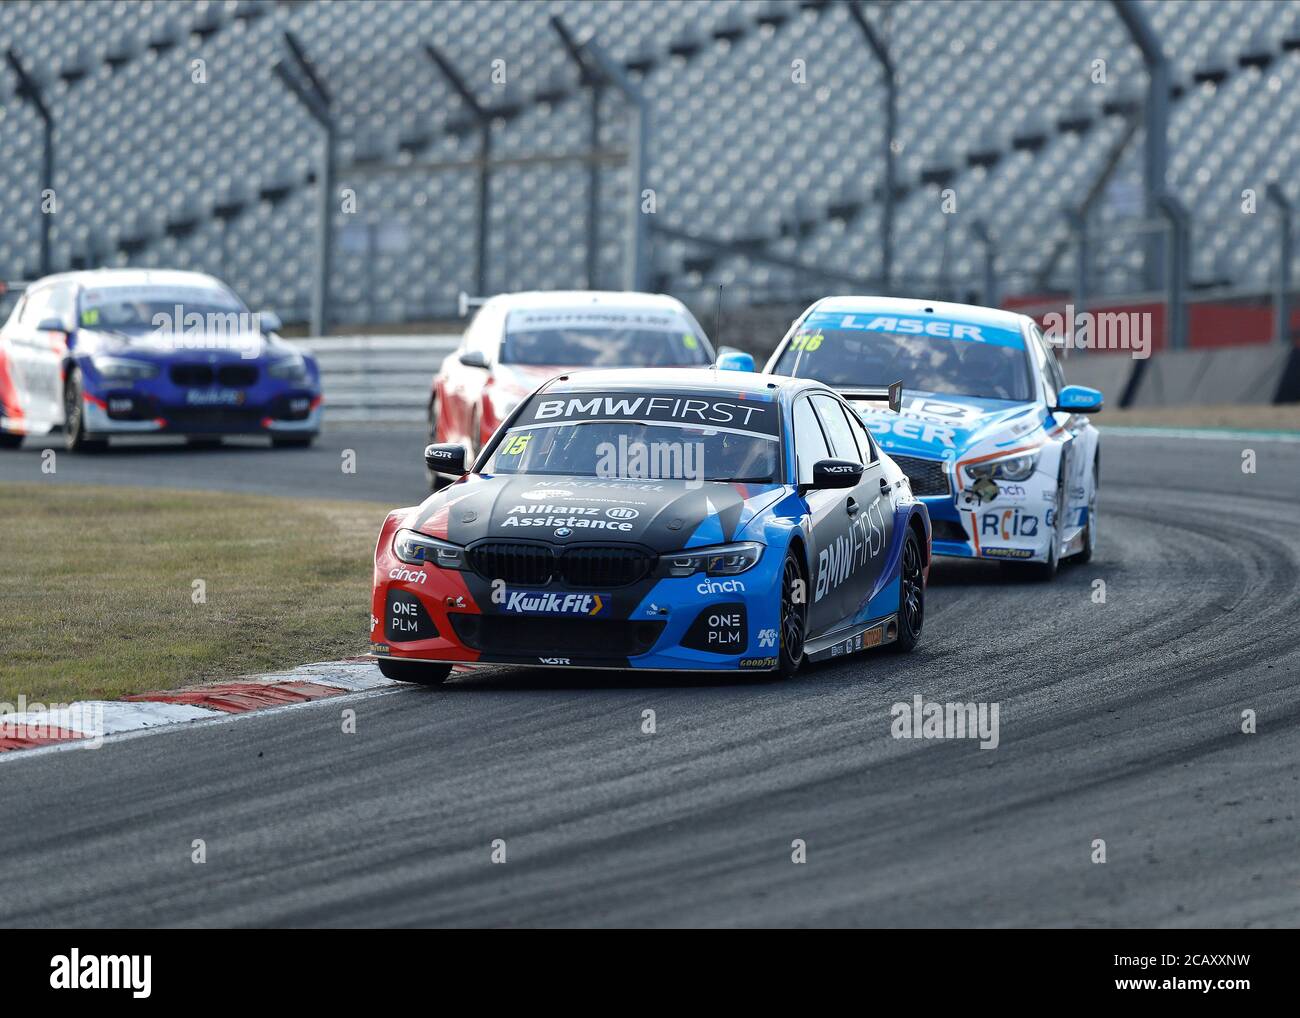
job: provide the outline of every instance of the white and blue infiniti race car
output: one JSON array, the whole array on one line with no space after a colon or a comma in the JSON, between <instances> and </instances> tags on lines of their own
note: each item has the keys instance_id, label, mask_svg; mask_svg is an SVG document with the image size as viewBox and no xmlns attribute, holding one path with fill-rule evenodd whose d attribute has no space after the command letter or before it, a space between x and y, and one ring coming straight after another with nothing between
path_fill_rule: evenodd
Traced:
<instances>
[{"instance_id":1,"label":"white and blue infiniti race car","mask_svg":"<svg viewBox=\"0 0 1300 1018\"><path fill-rule=\"evenodd\" d=\"M1016 562L1045 579L1054 575L1060 560L1088 561L1096 545L1099 433L1083 415L1102 409L1100 391L1066 383L1054 353L1035 322L1023 314L969 305L868 296L838 296L818 300L797 319L770 359L766 372L814 378L837 388L851 401L854 388L902 380L901 413L881 413L870 404L855 404L882 447L910 478L913 493L927 505L932 522L934 554Z\"/></svg>"}]
</instances>

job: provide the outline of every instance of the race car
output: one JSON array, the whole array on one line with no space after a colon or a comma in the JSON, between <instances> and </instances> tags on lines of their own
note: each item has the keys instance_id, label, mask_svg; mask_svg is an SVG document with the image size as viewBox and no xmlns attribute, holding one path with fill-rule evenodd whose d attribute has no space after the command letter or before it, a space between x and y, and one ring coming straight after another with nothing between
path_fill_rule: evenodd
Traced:
<instances>
[{"instance_id":1,"label":"race car","mask_svg":"<svg viewBox=\"0 0 1300 1018\"><path fill-rule=\"evenodd\" d=\"M383 523L374 559L370 649L386 677L425 684L440 684L457 664L795 673L802 664L884 645L910 651L921 636L930 553L929 517L900 470L878 447L850 405L820 382L725 370L649 369L575 372L550 380L515 408L467 473L461 444L431 444L424 455L430 469L464 475L419 506L394 510Z\"/></svg>"},{"instance_id":2,"label":"race car","mask_svg":"<svg viewBox=\"0 0 1300 1018\"><path fill-rule=\"evenodd\" d=\"M669 296L630 292L557 291L503 294L485 300L465 332L459 349L446 358L432 384L428 410L430 442L466 444L472 456L483 447L510 412L541 383L565 370L586 367L639 367L710 366L715 360L713 348L699 323L681 302ZM429 473L431 489L446 477ZM752 357L733 350L747 361L752 370Z\"/></svg>"},{"instance_id":3,"label":"race car","mask_svg":"<svg viewBox=\"0 0 1300 1018\"><path fill-rule=\"evenodd\" d=\"M852 401L855 386L901 380L901 413L882 413L869 401L858 406L866 425L910 479L913 493L927 505L932 522L934 554L1000 560L1043 579L1053 577L1063 558L1086 563L1096 548L1099 435L1085 415L1101 410L1104 396L1095 389L1066 384L1053 352L1033 318L1012 312L961 304L862 296L837 296L816 301L794 323L769 360L766 370L775 374L814 378L835 387Z\"/></svg>"},{"instance_id":4,"label":"race car","mask_svg":"<svg viewBox=\"0 0 1300 1018\"><path fill-rule=\"evenodd\" d=\"M279 318L270 312L255 314L222 282L201 273L131 269L102 269L49 276L30 284L0 331L0 447L17 447L26 435L41 435L62 429L68 449L80 451L102 450L111 436L156 434L185 436L194 444L216 443L224 435L264 435L276 446L307 446L321 426L321 381L315 358L278 338Z\"/></svg>"}]
</instances>

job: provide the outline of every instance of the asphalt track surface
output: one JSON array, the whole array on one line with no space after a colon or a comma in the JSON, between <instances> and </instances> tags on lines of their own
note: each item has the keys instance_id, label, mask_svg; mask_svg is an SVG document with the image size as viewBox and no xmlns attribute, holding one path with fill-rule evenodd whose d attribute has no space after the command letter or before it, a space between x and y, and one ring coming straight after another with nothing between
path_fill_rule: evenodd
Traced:
<instances>
[{"instance_id":1,"label":"asphalt track surface","mask_svg":"<svg viewBox=\"0 0 1300 1018\"><path fill-rule=\"evenodd\" d=\"M5 925L1062 925L1117 926L1295 925L1300 922L1300 696L1300 526L1300 443L1103 437L1102 538L1097 558L1045 585L1010 580L992 564L941 561L932 573L924 641L910 657L875 652L810 669L793 682L556 671L483 671L439 689L402 687L106 743L102 749L14 754L0 764L0 853L6 878L0 920ZM419 488L419 432L334 431L312 452L112 453L100 463L60 467L59 480L121 481L351 497L357 476L366 479L365 497L395 500ZM920 693L928 700L999 702L1000 744L892 739L890 706ZM314 463L334 470L340 448L359 449L361 473L311 481ZM1242 447L1256 449L1257 474L1242 474ZM357 734L341 734L342 709L357 711ZM1258 734L1240 732L1244 709L1256 711ZM807 863L791 863L792 840L806 841ZM505 839L506 863L490 862L492 840ZM657 734L641 734L645 709L656 711ZM191 862L192 841L206 841L207 863ZM9 480L30 452L2 459ZM1105 839L1107 862L1092 863L1094 839ZM1106 603L1092 602L1094 579L1106 581Z\"/></svg>"}]
</instances>

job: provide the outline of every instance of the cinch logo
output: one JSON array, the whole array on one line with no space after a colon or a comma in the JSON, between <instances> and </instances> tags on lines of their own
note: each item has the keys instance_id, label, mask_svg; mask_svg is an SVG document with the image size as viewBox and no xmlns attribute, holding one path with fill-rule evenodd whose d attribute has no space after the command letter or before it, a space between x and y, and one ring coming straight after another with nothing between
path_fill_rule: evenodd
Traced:
<instances>
[{"instance_id":1,"label":"cinch logo","mask_svg":"<svg viewBox=\"0 0 1300 1018\"><path fill-rule=\"evenodd\" d=\"M133 997L139 999L149 998L151 991L151 955L82 955L75 947L68 955L56 955L51 960L50 986L54 989L130 989Z\"/></svg>"},{"instance_id":2,"label":"cinch logo","mask_svg":"<svg viewBox=\"0 0 1300 1018\"><path fill-rule=\"evenodd\" d=\"M727 580L705 580L697 585L697 593L704 594L745 592L746 588L742 581L734 579Z\"/></svg>"},{"instance_id":3,"label":"cinch logo","mask_svg":"<svg viewBox=\"0 0 1300 1018\"><path fill-rule=\"evenodd\" d=\"M390 579L422 584L426 581L427 575L423 570L418 571L407 569L400 567L395 567L390 571L389 576Z\"/></svg>"}]
</instances>

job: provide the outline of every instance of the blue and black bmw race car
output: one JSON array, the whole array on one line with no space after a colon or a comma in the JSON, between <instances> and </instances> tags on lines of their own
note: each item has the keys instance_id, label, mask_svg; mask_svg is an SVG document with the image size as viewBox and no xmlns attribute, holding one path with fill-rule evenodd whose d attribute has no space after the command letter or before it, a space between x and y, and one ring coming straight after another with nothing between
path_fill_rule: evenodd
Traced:
<instances>
[{"instance_id":1,"label":"blue and black bmw race car","mask_svg":"<svg viewBox=\"0 0 1300 1018\"><path fill-rule=\"evenodd\" d=\"M427 467L460 478L418 506L390 512L379 535L374 566L370 648L385 676L428 684L441 683L456 664L500 663L568 667L796 672L803 663L888 644L909 651L921 636L930 552L929 515L846 401L820 382L725 370L651 369L572 372L549 381L512 411L467 474L461 445L429 445Z\"/></svg>"},{"instance_id":2,"label":"blue and black bmw race car","mask_svg":"<svg viewBox=\"0 0 1300 1018\"><path fill-rule=\"evenodd\" d=\"M229 287L201 273L131 269L103 269L49 276L30 284L0 331L0 447L19 445L24 437L62 430L69 450L101 449L111 436L163 434L184 436L196 442L212 442L224 435L263 435L279 446L310 444L321 428L321 383L315 359L277 337L278 319L273 313L251 313Z\"/></svg>"},{"instance_id":3,"label":"blue and black bmw race car","mask_svg":"<svg viewBox=\"0 0 1300 1018\"><path fill-rule=\"evenodd\" d=\"M1100 391L1066 383L1054 354L1034 320L1022 314L969 305L877 297L841 296L818 300L795 321L766 366L774 374L814 378L833 386L856 405L875 437L911 480L912 492L926 504L932 521L935 554L1018 563L1041 578L1053 577L1061 560L1088 561L1096 546L1099 434L1085 416L1102 408ZM878 385L882 380L902 382L901 412L883 413L869 401L859 405L852 390L863 384Z\"/></svg>"}]
</instances>

